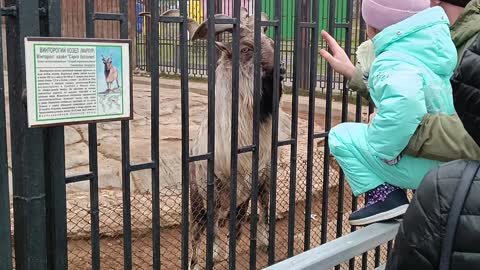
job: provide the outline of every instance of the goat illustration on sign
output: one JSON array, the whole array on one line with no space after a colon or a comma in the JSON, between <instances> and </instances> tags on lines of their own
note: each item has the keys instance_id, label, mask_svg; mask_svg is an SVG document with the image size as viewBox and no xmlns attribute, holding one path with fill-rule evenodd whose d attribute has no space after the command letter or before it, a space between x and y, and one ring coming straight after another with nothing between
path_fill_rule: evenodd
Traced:
<instances>
[{"instance_id":1,"label":"goat illustration on sign","mask_svg":"<svg viewBox=\"0 0 480 270\"><path fill-rule=\"evenodd\" d=\"M107 86L106 92L114 92L115 90L119 90L120 86L119 82L118 81L118 70L112 63L112 56L111 54L109 58L105 58L102 54L102 61L104 65L104 71L105 79ZM117 88L112 89L113 82L116 82Z\"/></svg>"},{"instance_id":2,"label":"goat illustration on sign","mask_svg":"<svg viewBox=\"0 0 480 270\"><path fill-rule=\"evenodd\" d=\"M97 48L97 84L99 112L101 114L109 115L121 113L122 92L122 62L121 47L108 46L106 47Z\"/></svg>"}]
</instances>

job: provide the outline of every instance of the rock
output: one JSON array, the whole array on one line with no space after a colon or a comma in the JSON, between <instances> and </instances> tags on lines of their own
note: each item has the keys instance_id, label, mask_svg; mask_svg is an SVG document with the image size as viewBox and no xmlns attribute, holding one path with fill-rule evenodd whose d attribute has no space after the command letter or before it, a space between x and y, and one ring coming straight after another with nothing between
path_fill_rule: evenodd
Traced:
<instances>
[{"instance_id":1,"label":"rock","mask_svg":"<svg viewBox=\"0 0 480 270\"><path fill-rule=\"evenodd\" d=\"M71 145L79 142L82 141L82 138L79 132L72 127L70 126L66 126L65 129L65 144L67 145Z\"/></svg>"},{"instance_id":2,"label":"rock","mask_svg":"<svg viewBox=\"0 0 480 270\"><path fill-rule=\"evenodd\" d=\"M88 157L88 146L86 143L80 142L82 143L78 143L71 145L67 146L65 149L66 162L65 166L68 173L68 170L74 168L82 166L87 165L89 164Z\"/></svg>"}]
</instances>

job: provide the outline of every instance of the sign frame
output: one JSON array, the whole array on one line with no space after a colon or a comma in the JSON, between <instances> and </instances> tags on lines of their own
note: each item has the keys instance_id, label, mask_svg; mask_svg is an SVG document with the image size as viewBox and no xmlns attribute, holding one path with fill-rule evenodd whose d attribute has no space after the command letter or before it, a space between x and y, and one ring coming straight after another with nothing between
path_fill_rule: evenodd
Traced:
<instances>
[{"instance_id":1,"label":"sign frame","mask_svg":"<svg viewBox=\"0 0 480 270\"><path fill-rule=\"evenodd\" d=\"M26 93L28 118L28 128L63 126L119 121L126 120L134 120L133 104L134 102L133 93L133 74L131 66L133 61L132 48L132 39L113 39L91 38L78 38L56 37L25 37L24 43L25 51L25 71L27 84L25 89ZM121 76L122 85L125 85L124 78L128 78L128 89L121 88L122 93L129 92L129 106L125 106L123 103L125 100L122 95L122 109L128 109L130 113L117 117L104 117L96 115L92 116L84 116L82 120L62 119L43 120L47 123L41 124L39 120L31 119L32 114L31 110L36 110L32 113L35 115L39 112L37 110L38 103L36 93L32 95L31 91L37 91L37 86L32 84L31 76L36 76L36 65L35 60L31 58L35 53L34 42L43 42L39 44L47 42L54 46L56 42L60 46L70 46L61 43L79 43L71 45L72 47L76 45L81 46L87 46L93 43L92 47L101 46L100 44L112 45L119 44L126 46L127 50L127 58L128 62L125 66L123 63L124 59L122 57L122 63ZM34 43L31 46L32 52L27 52L27 49L31 49L26 44L32 42ZM122 55L124 53L122 48ZM79 44L84 43L84 45ZM97 97L98 100L98 92Z\"/></svg>"}]
</instances>

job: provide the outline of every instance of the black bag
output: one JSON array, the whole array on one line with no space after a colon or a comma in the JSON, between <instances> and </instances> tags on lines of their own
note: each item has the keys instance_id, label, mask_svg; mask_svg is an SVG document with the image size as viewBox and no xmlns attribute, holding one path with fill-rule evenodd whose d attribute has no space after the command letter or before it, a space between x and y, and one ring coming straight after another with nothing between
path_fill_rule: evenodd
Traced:
<instances>
[{"instance_id":1,"label":"black bag","mask_svg":"<svg viewBox=\"0 0 480 270\"><path fill-rule=\"evenodd\" d=\"M469 161L464 171L460 182L457 187L450 211L448 217L446 227L446 233L442 243L441 253L439 266L439 270L450 270L451 255L452 253L456 230L459 218L472 183L480 167L480 163L473 161Z\"/></svg>"}]
</instances>

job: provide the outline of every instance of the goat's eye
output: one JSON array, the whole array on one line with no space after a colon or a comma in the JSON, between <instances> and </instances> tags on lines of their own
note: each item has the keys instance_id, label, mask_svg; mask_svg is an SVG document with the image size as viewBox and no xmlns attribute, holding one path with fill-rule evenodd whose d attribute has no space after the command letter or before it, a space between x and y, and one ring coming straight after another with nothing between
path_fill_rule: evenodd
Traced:
<instances>
[{"instance_id":1,"label":"goat's eye","mask_svg":"<svg viewBox=\"0 0 480 270\"><path fill-rule=\"evenodd\" d=\"M243 48L241 51L242 53L246 53L250 51L250 48L246 47L247 48Z\"/></svg>"}]
</instances>

